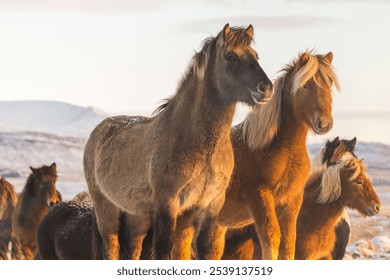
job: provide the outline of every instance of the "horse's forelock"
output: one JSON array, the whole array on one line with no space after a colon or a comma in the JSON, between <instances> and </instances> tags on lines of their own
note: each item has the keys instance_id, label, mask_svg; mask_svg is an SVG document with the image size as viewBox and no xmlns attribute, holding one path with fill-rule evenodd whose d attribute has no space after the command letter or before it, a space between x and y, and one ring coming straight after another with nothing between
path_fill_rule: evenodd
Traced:
<instances>
[{"instance_id":1,"label":"horse's forelock","mask_svg":"<svg viewBox=\"0 0 390 280\"><path fill-rule=\"evenodd\" d=\"M357 159L350 153L346 153L342 160L336 164L334 164L326 168L323 174L320 189L320 193L318 198L317 203L324 204L332 202L336 200L340 197L341 193L341 176L340 178L341 169L346 167L349 164L357 162ZM360 173L360 169L358 173L356 170L352 176L355 176L355 179Z\"/></svg>"},{"instance_id":2,"label":"horse's forelock","mask_svg":"<svg viewBox=\"0 0 390 280\"><path fill-rule=\"evenodd\" d=\"M296 59L285 68L284 70L286 73L292 71L295 67L299 66L300 67L293 77L292 94L294 94L312 78L313 78L316 84L321 87L321 85L316 77L316 74L320 75L321 77L328 87L331 87L334 83L336 90L340 90L340 87L338 79L333 67L325 56L321 55L316 55L311 51L306 51L305 54L307 54L308 59L306 63L302 66L299 65L302 54L300 54L298 59Z\"/></svg>"}]
</instances>

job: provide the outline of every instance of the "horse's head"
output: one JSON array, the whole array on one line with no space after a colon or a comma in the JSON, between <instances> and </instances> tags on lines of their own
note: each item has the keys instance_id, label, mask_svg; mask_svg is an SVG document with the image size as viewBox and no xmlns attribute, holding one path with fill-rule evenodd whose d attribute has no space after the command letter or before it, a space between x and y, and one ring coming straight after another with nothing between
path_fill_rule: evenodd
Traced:
<instances>
[{"instance_id":1,"label":"horse's head","mask_svg":"<svg viewBox=\"0 0 390 280\"><path fill-rule=\"evenodd\" d=\"M37 168L30 167L35 184L34 185L34 191L37 197L38 197L47 204L48 208L60 202L61 200L60 196L56 189L56 183L57 177L56 164L54 163L49 166L42 166L41 168Z\"/></svg>"},{"instance_id":2,"label":"horse's head","mask_svg":"<svg viewBox=\"0 0 390 280\"><path fill-rule=\"evenodd\" d=\"M354 151L356 144L357 140L355 136L353 139L349 140L344 139L340 140L338 136L332 141L328 140L323 151L322 163L327 165L325 166L328 166L333 165L344 159L344 158L350 154L356 157L355 153L354 155Z\"/></svg>"},{"instance_id":3,"label":"horse's head","mask_svg":"<svg viewBox=\"0 0 390 280\"><path fill-rule=\"evenodd\" d=\"M289 83L293 97L293 108L295 113L303 117L309 127L317 134L325 134L333 127L332 106L332 85L335 85L338 90L339 86L338 81L331 65L333 59L333 55L330 51L327 55L315 55L310 52L305 52L299 56L298 60L294 61L289 67L293 69Z\"/></svg>"},{"instance_id":4,"label":"horse's head","mask_svg":"<svg viewBox=\"0 0 390 280\"><path fill-rule=\"evenodd\" d=\"M341 182L342 188L340 198L344 203L347 207L358 210L362 215L367 216L372 216L378 214L380 210L381 203L369 178L366 173L366 167L363 162L363 160L359 160L353 156L349 161L347 161L341 171Z\"/></svg>"},{"instance_id":5,"label":"horse's head","mask_svg":"<svg viewBox=\"0 0 390 280\"><path fill-rule=\"evenodd\" d=\"M211 38L205 42L201 52L196 54L194 66L198 79L207 83L213 83L216 88L222 95L221 97L228 102L243 102L252 105L261 104L266 102L272 97L272 83L258 63L258 55L251 45L253 40L254 30L251 24L246 28L229 27L227 23L223 29L216 38ZM206 75L210 80L206 80Z\"/></svg>"}]
</instances>

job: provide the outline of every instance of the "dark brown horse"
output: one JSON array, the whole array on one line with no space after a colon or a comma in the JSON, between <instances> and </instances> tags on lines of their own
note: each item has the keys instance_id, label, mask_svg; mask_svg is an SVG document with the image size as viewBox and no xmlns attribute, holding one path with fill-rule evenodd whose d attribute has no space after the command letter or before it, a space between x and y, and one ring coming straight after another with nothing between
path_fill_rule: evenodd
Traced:
<instances>
[{"instance_id":1,"label":"dark brown horse","mask_svg":"<svg viewBox=\"0 0 390 280\"><path fill-rule=\"evenodd\" d=\"M228 23L217 36L206 39L200 52L195 55L178 88L176 94L157 110L157 114L153 118L139 117L119 116L106 119L95 128L86 145L84 156L84 171L95 210L98 228L104 244L104 259L119 259L118 231L121 209L125 211L131 220L130 232L132 259L139 259L142 242L149 228L154 224L155 233L154 244L155 259L188 259L190 255L194 221L205 211L207 216L216 217L224 201L224 194L233 169L233 154L230 138L230 128L237 101L254 106L270 99L272 84L259 65L257 53L251 46L253 39L253 27L244 28L230 28Z\"/></svg>"},{"instance_id":2,"label":"dark brown horse","mask_svg":"<svg viewBox=\"0 0 390 280\"><path fill-rule=\"evenodd\" d=\"M226 199L218 218L218 227L213 219L205 219L197 246L200 259L212 256L222 256L224 240L223 236L216 240L213 236L227 228L243 227L254 222L263 250L263 259L293 259L295 251L296 223L303 197L304 187L310 172L310 163L306 146L306 136L310 129L319 134L324 134L330 130L333 122L332 115L332 85L338 86L337 78L331 65L333 54L329 53L325 55L316 55L311 52L305 52L284 69L283 75L277 79L274 85L275 94L269 102L253 112L240 124L232 129L231 136L234 153L235 167L226 195Z\"/></svg>"},{"instance_id":3,"label":"dark brown horse","mask_svg":"<svg viewBox=\"0 0 390 280\"><path fill-rule=\"evenodd\" d=\"M102 250L93 252L93 242L98 244L95 248L102 249L102 240L97 229L96 220L90 199L86 192L82 192L70 201L60 203L51 208L47 215L40 222L37 229L37 242L40 259L47 260L78 260L103 259L103 254ZM120 259L125 260L131 258L128 244L132 243L128 241L129 233L129 226L126 220L126 214L122 212L120 216L120 227L118 232L120 247ZM141 255L141 259L151 259L152 234L143 240L143 250Z\"/></svg>"},{"instance_id":4,"label":"dark brown horse","mask_svg":"<svg viewBox=\"0 0 390 280\"><path fill-rule=\"evenodd\" d=\"M371 215L379 213L380 202L370 182L359 178L366 178L364 165L361 165L354 154L354 149L356 142L356 138L349 140L340 140L338 137L331 142L327 142L326 146L313 161L312 170L305 193L303 202L298 219L297 230L296 253L295 258L300 259L342 259L349 239L350 229L348 216L344 208L348 207L357 209L364 215ZM226 236L226 244L223 259L244 259L261 258L261 248L253 225L237 230L230 230ZM361 180L361 187L353 186Z\"/></svg>"},{"instance_id":5,"label":"dark brown horse","mask_svg":"<svg viewBox=\"0 0 390 280\"><path fill-rule=\"evenodd\" d=\"M25 259L33 259L36 252L36 241L35 232L39 222L46 214L51 206L57 204L60 200L56 188L57 172L55 162L50 166L44 166L37 168L30 167L32 172L28 178L25 186L19 196L19 200L14 210L12 217L12 225L16 238L20 241L21 249Z\"/></svg>"},{"instance_id":6,"label":"dark brown horse","mask_svg":"<svg viewBox=\"0 0 390 280\"><path fill-rule=\"evenodd\" d=\"M1 177L0 182L0 260L9 258L16 259L20 259L19 252L19 248L17 240L14 235L12 228L11 217L18 200L18 197L12 184L11 184L3 177ZM12 245L12 250L13 251L9 252L9 246L10 242Z\"/></svg>"}]
</instances>

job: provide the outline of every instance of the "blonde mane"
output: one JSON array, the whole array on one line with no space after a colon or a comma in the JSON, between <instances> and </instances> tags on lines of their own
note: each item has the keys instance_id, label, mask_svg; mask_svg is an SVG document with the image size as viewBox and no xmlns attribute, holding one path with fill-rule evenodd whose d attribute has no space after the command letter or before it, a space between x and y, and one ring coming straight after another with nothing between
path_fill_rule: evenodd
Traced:
<instances>
[{"instance_id":1,"label":"blonde mane","mask_svg":"<svg viewBox=\"0 0 390 280\"><path fill-rule=\"evenodd\" d=\"M290 73L293 72L301 58L304 54L309 58L305 65L301 68L291 77L293 80L291 94L296 94L299 88L303 87L307 81L313 78L316 84L321 86L316 77L317 72L327 86L331 87L333 83L338 91L340 87L338 80L333 68L328 60L325 56L313 54L313 51L306 51L305 53L301 54L293 61L282 70L283 74L274 82L274 94L270 101L248 114L243 123L243 137L249 148L253 150L260 149L270 144L278 132L281 120L281 108L282 92L284 88L286 76Z\"/></svg>"},{"instance_id":2,"label":"blonde mane","mask_svg":"<svg viewBox=\"0 0 390 280\"><path fill-rule=\"evenodd\" d=\"M336 200L340 197L342 188L340 175L341 169L347 167L355 169L354 173L350 176L349 181L352 181L357 178L362 171L365 172L367 167L363 164L363 160L360 161L356 158L350 153L346 153L342 160L339 163L326 168L323 174L320 189L320 193L317 202L319 204L324 204L332 202Z\"/></svg>"}]
</instances>

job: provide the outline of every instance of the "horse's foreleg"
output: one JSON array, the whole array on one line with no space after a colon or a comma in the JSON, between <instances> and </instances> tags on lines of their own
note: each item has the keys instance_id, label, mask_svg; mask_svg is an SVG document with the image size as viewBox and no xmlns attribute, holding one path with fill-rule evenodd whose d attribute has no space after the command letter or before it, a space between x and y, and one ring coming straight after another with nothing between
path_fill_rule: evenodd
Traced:
<instances>
[{"instance_id":1,"label":"horse's foreleg","mask_svg":"<svg viewBox=\"0 0 390 280\"><path fill-rule=\"evenodd\" d=\"M93 200L94 209L98 231L94 234L99 234L101 238L102 244L100 243L99 238L95 238L93 245L93 257L98 259L102 258L115 260L119 259L120 246L119 242L118 233L120 223L119 216L120 218L120 213L119 209L100 194L97 196L95 192L93 195L91 191L91 197Z\"/></svg>"},{"instance_id":2,"label":"horse's foreleg","mask_svg":"<svg viewBox=\"0 0 390 280\"><path fill-rule=\"evenodd\" d=\"M203 220L201 229L197 238L197 251L198 259L205 260L205 259L212 260L218 260L222 258L224 248L225 240L226 227L221 226L217 224L217 218L204 217L206 218Z\"/></svg>"},{"instance_id":3,"label":"horse's foreleg","mask_svg":"<svg viewBox=\"0 0 390 280\"><path fill-rule=\"evenodd\" d=\"M225 243L225 235L227 228L218 224L218 216L221 209L224 203L225 199L225 194L219 196L211 203L206 211L202 221L200 230L197 239L197 250L198 258L201 259L217 260L221 259L223 254Z\"/></svg>"},{"instance_id":4,"label":"horse's foreleg","mask_svg":"<svg viewBox=\"0 0 390 280\"><path fill-rule=\"evenodd\" d=\"M279 212L278 218L281 230L281 241L279 249L279 259L292 260L294 259L295 255L296 234L296 230L297 220L302 202L303 194L302 195L298 195L290 200Z\"/></svg>"},{"instance_id":5,"label":"horse's foreleg","mask_svg":"<svg viewBox=\"0 0 390 280\"><path fill-rule=\"evenodd\" d=\"M175 233L174 244L172 250L172 259L179 260L191 260L191 254L192 242L195 230L194 227L194 211L189 211L178 217Z\"/></svg>"},{"instance_id":6,"label":"horse's foreleg","mask_svg":"<svg viewBox=\"0 0 390 280\"><path fill-rule=\"evenodd\" d=\"M260 242L262 249L262 259L271 259L275 260L278 259L278 254L280 242L280 238L281 234L279 224L276 213L275 208L275 204L273 192L269 189L260 187L257 189L257 193L248 195L244 198L248 201L248 206L253 217L254 218L256 230L259 237Z\"/></svg>"},{"instance_id":7,"label":"horse's foreleg","mask_svg":"<svg viewBox=\"0 0 390 280\"><path fill-rule=\"evenodd\" d=\"M154 223L155 232L154 235L154 258L160 260L170 259L174 240L174 233L176 228L177 212L178 207L177 206L178 203L177 200L171 199L164 203L163 199L160 199L159 203L156 205Z\"/></svg>"}]
</instances>

